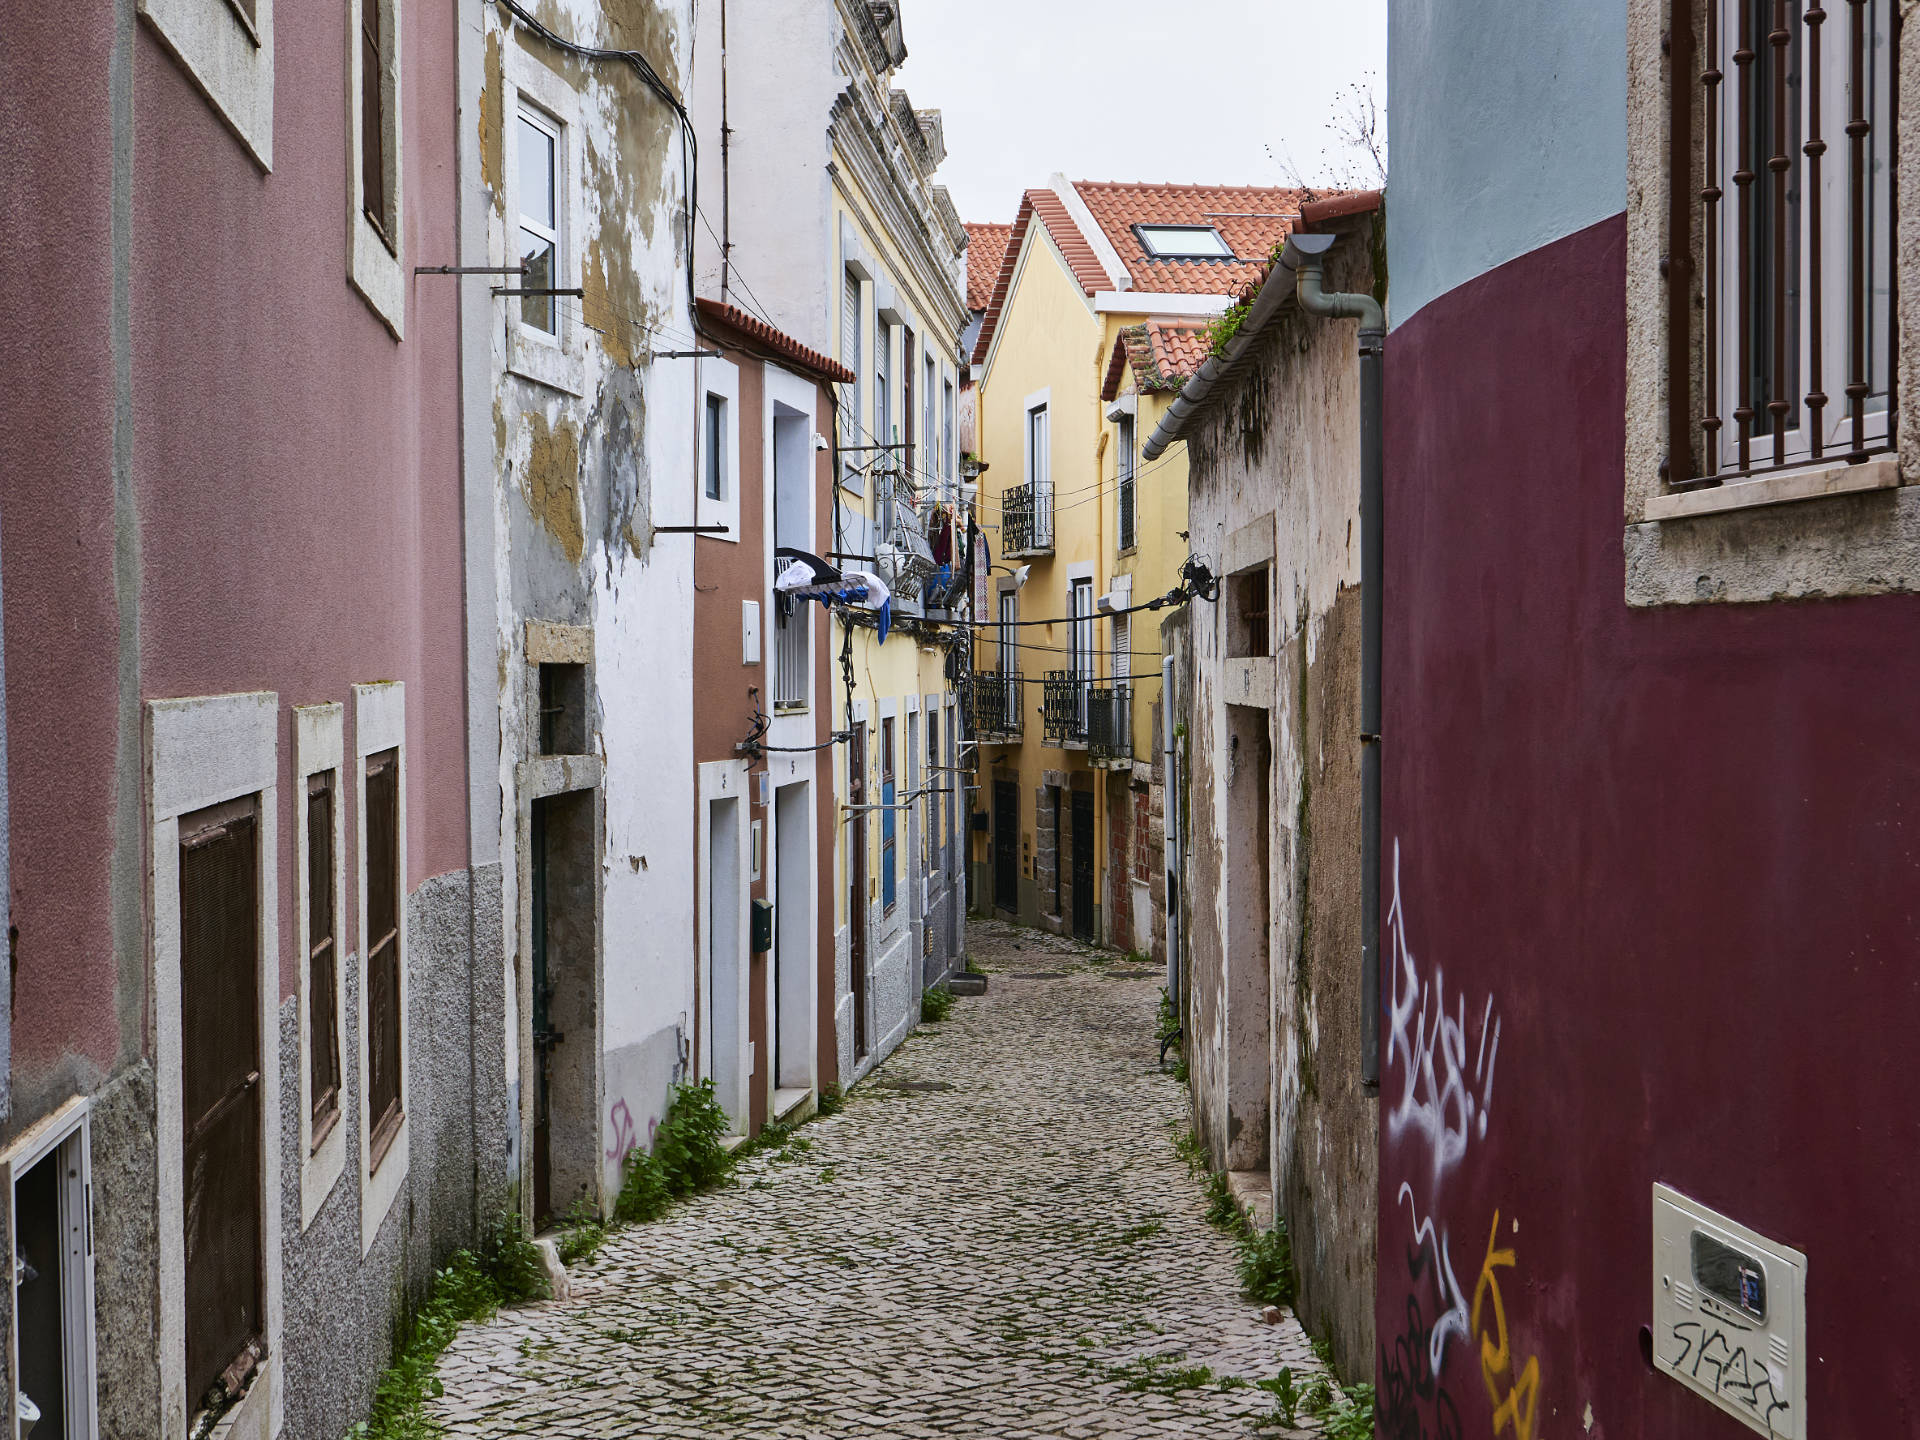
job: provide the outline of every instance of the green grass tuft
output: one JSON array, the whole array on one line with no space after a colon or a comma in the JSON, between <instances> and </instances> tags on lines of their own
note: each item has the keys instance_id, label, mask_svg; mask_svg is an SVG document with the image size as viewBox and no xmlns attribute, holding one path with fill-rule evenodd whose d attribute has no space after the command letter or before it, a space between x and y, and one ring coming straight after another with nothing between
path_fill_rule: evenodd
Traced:
<instances>
[{"instance_id":1,"label":"green grass tuft","mask_svg":"<svg viewBox=\"0 0 1920 1440\"><path fill-rule=\"evenodd\" d=\"M921 1000L921 1020L926 1023L936 1023L946 1020L952 1009L955 998L949 987L943 983L930 987L923 992Z\"/></svg>"}]
</instances>

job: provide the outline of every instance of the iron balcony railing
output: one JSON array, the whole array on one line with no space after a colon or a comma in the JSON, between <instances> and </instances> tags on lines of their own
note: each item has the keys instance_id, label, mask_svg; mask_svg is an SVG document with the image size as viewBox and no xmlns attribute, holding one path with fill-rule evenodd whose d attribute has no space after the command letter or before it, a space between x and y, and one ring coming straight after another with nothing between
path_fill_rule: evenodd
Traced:
<instances>
[{"instance_id":1,"label":"iron balcony railing","mask_svg":"<svg viewBox=\"0 0 1920 1440\"><path fill-rule=\"evenodd\" d=\"M1044 735L1049 744L1085 745L1094 760L1130 760L1132 755L1130 685L1106 683L1070 671L1049 671L1045 677L1042 704Z\"/></svg>"},{"instance_id":2,"label":"iron balcony railing","mask_svg":"<svg viewBox=\"0 0 1920 1440\"><path fill-rule=\"evenodd\" d=\"M776 601L775 669L773 703L776 711L802 710L806 707L808 696L808 672L811 648L810 643L809 614L805 602ZM783 613L787 606L791 606L791 613Z\"/></svg>"},{"instance_id":3,"label":"iron balcony railing","mask_svg":"<svg viewBox=\"0 0 1920 1440\"><path fill-rule=\"evenodd\" d=\"M976 671L971 677L970 714L975 735L1018 736L1022 729L1022 677L1017 669L996 671Z\"/></svg>"},{"instance_id":4,"label":"iron balcony railing","mask_svg":"<svg viewBox=\"0 0 1920 1440\"><path fill-rule=\"evenodd\" d=\"M1088 686L1086 708L1087 718L1086 737L1090 756L1096 760L1115 761L1130 761L1132 757L1130 687L1124 684Z\"/></svg>"},{"instance_id":5,"label":"iron balcony railing","mask_svg":"<svg viewBox=\"0 0 1920 1440\"><path fill-rule=\"evenodd\" d=\"M1003 554L1008 557L1050 553L1053 547L1053 519L1051 486L1028 484L1008 488L1002 495L1001 532Z\"/></svg>"},{"instance_id":6,"label":"iron balcony railing","mask_svg":"<svg viewBox=\"0 0 1920 1440\"><path fill-rule=\"evenodd\" d=\"M1092 683L1091 678L1069 671L1058 670L1045 673L1042 701L1043 732L1048 744L1083 744L1087 738L1088 714L1088 693Z\"/></svg>"}]
</instances>

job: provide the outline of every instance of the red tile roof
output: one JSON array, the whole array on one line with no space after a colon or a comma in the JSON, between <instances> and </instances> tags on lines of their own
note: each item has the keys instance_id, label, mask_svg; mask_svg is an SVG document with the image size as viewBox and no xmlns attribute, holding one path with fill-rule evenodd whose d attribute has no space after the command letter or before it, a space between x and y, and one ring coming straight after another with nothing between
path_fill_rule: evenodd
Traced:
<instances>
[{"instance_id":1,"label":"red tile roof","mask_svg":"<svg viewBox=\"0 0 1920 1440\"><path fill-rule=\"evenodd\" d=\"M1134 291L1234 297L1263 278L1271 255L1297 221L1310 192L1291 188L1075 181L1073 188L1128 271ZM997 277L981 308L986 312L971 361L983 365L1006 299L1028 225L1035 215L1041 219L1077 281L1088 296L1111 289L1114 282L1052 188L1027 190L1007 238ZM1206 225L1214 227L1233 252L1233 259L1157 259L1148 256L1131 229L1136 224ZM1350 197L1334 195L1310 204L1333 218ZM971 260L969 274L970 306L973 288Z\"/></svg>"},{"instance_id":2,"label":"red tile roof","mask_svg":"<svg viewBox=\"0 0 1920 1440\"><path fill-rule=\"evenodd\" d=\"M856 377L845 365L813 349L738 308L704 297L696 298L697 311L702 320L723 327L773 353L773 358L811 373L816 378L838 383L852 383Z\"/></svg>"},{"instance_id":3,"label":"red tile roof","mask_svg":"<svg viewBox=\"0 0 1920 1440\"><path fill-rule=\"evenodd\" d=\"M1274 247L1283 241L1309 193L1291 188L1101 182L1076 182L1074 188L1131 275L1134 288L1141 291L1229 295L1259 278ZM1131 227L1145 224L1213 226L1233 252L1234 259L1156 259L1147 255Z\"/></svg>"},{"instance_id":4,"label":"red tile roof","mask_svg":"<svg viewBox=\"0 0 1920 1440\"><path fill-rule=\"evenodd\" d=\"M1109 403L1118 396L1125 368L1131 364L1139 392L1177 391L1201 367L1210 352L1205 321L1150 321L1123 329L1116 338L1102 390L1102 400Z\"/></svg>"},{"instance_id":5,"label":"red tile roof","mask_svg":"<svg viewBox=\"0 0 1920 1440\"><path fill-rule=\"evenodd\" d=\"M966 304L970 311L982 311L987 307L999 269L1007 249L1012 226L1008 224L968 223L964 227L968 235L967 260Z\"/></svg>"}]
</instances>

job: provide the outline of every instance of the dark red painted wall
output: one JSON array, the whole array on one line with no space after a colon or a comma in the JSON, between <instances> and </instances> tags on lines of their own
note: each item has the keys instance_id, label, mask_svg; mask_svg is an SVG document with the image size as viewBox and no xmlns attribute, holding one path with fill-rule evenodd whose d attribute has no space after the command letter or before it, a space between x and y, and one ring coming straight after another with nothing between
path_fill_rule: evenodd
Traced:
<instances>
[{"instance_id":1,"label":"dark red painted wall","mask_svg":"<svg viewBox=\"0 0 1920 1440\"><path fill-rule=\"evenodd\" d=\"M0 208L8 228L0 249L0 292L11 297L6 340L0 343L0 540L4 562L12 919L17 930L13 1034L16 1098L28 1113L50 1099L32 1094L35 1076L48 1075L49 1095L62 1099L71 1089L49 1075L70 1044L93 1075L112 1065L120 1046L108 888L115 783L116 609L114 577L113 158L109 74L115 36L112 6L11 7L0 52L0 130L10 158L0 169Z\"/></svg>"},{"instance_id":2,"label":"dark red painted wall","mask_svg":"<svg viewBox=\"0 0 1920 1440\"><path fill-rule=\"evenodd\" d=\"M1388 349L1384 835L1387 902L1399 896L1402 945L1385 932L1378 1332L1382 1436L1492 1435L1495 1409L1538 1359L1535 1434L1725 1440L1752 1433L1642 1362L1639 1333L1651 1317L1651 1184L1660 1180L1808 1255L1809 1419L1818 1435L1858 1437L1920 1433L1920 1256L1909 1241L1920 1123L1909 1097L1920 1070L1910 1038L1920 1010L1920 599L1901 597L1632 611L1623 602L1624 220L1616 218L1514 261L1434 301L1394 333ZM1495 1337L1494 1288L1512 1341L1509 1367L1484 1375L1480 1334ZM1460 1329L1445 1328L1455 1297L1436 1286L1435 1247L1415 1235L1430 1220L1459 1287ZM1446 1338L1438 1377L1427 1366L1436 1330Z\"/></svg>"},{"instance_id":3,"label":"dark red painted wall","mask_svg":"<svg viewBox=\"0 0 1920 1440\"><path fill-rule=\"evenodd\" d=\"M138 699L271 688L281 699L282 994L294 986L290 706L332 700L346 704L352 745L351 684L396 678L408 683L409 886L467 864L456 279L411 279L411 267L455 258L453 8L424 2L404 7L405 266L409 274L404 342L392 338L347 280L346 14L340 6L277 7L273 171L264 173L149 29L136 21L125 56L131 100L131 242L122 262L130 301L131 473L137 528L137 593ZM43 7L12 16L0 66L0 115L13 158L0 177L0 206L10 218L0 275L12 299L0 420L14 917L19 928L13 1037L16 1086L63 1097L139 1051L144 1027L144 962L117 978L111 931L120 608L115 595L113 114L108 84L114 44L112 7Z\"/></svg>"},{"instance_id":4,"label":"dark red painted wall","mask_svg":"<svg viewBox=\"0 0 1920 1440\"><path fill-rule=\"evenodd\" d=\"M352 747L352 684L394 678L407 682L409 886L466 864L463 596L456 278L411 276L414 265L450 263L455 245L453 24L444 5L403 7L405 339L397 342L347 280L346 14L337 7L277 7L274 172L264 176L148 29L139 31L135 77L134 348L137 501L142 519L141 688L148 697L273 688L283 706L341 700ZM290 724L282 717L283 828L292 825ZM293 935L290 871L282 872L283 935ZM290 993L298 971L289 945L283 958L283 987ZM359 854L349 811L348 855Z\"/></svg>"}]
</instances>

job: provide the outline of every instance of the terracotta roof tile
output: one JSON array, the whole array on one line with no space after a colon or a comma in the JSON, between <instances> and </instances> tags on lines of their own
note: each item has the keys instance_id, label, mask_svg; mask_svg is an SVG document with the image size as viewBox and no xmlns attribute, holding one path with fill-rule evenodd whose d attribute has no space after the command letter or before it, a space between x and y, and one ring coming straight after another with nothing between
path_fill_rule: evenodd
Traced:
<instances>
[{"instance_id":1,"label":"terracotta roof tile","mask_svg":"<svg viewBox=\"0 0 1920 1440\"><path fill-rule=\"evenodd\" d=\"M1231 295L1260 277L1272 249L1284 240L1309 193L1291 188L1109 182L1076 182L1074 188L1127 268L1137 291ZM1234 259L1156 259L1148 256L1131 228L1140 224L1206 225L1214 227L1233 252Z\"/></svg>"},{"instance_id":2,"label":"terracotta roof tile","mask_svg":"<svg viewBox=\"0 0 1920 1440\"><path fill-rule=\"evenodd\" d=\"M1124 328L1116 338L1102 390L1102 401L1109 402L1118 397L1126 366L1132 366L1137 391L1152 393L1177 390L1198 371L1210 352L1206 322L1156 320Z\"/></svg>"},{"instance_id":3,"label":"terracotta roof tile","mask_svg":"<svg viewBox=\"0 0 1920 1440\"><path fill-rule=\"evenodd\" d=\"M735 307L704 297L696 299L697 311L702 319L726 328L774 353L776 357L812 374L817 378L838 383L852 383L856 378L853 372L840 362L814 350L757 318Z\"/></svg>"},{"instance_id":4,"label":"terracotta roof tile","mask_svg":"<svg viewBox=\"0 0 1920 1440\"><path fill-rule=\"evenodd\" d=\"M995 280L1006 252L1012 228L1011 224L967 223L964 227L968 236L967 258L966 302L970 311L985 311L992 293Z\"/></svg>"},{"instance_id":5,"label":"terracotta roof tile","mask_svg":"<svg viewBox=\"0 0 1920 1440\"><path fill-rule=\"evenodd\" d=\"M1052 189L1036 189L1025 192L1035 214L1040 217L1075 277L1088 296L1112 288L1113 283L1088 240L1084 237L1059 196Z\"/></svg>"}]
</instances>

